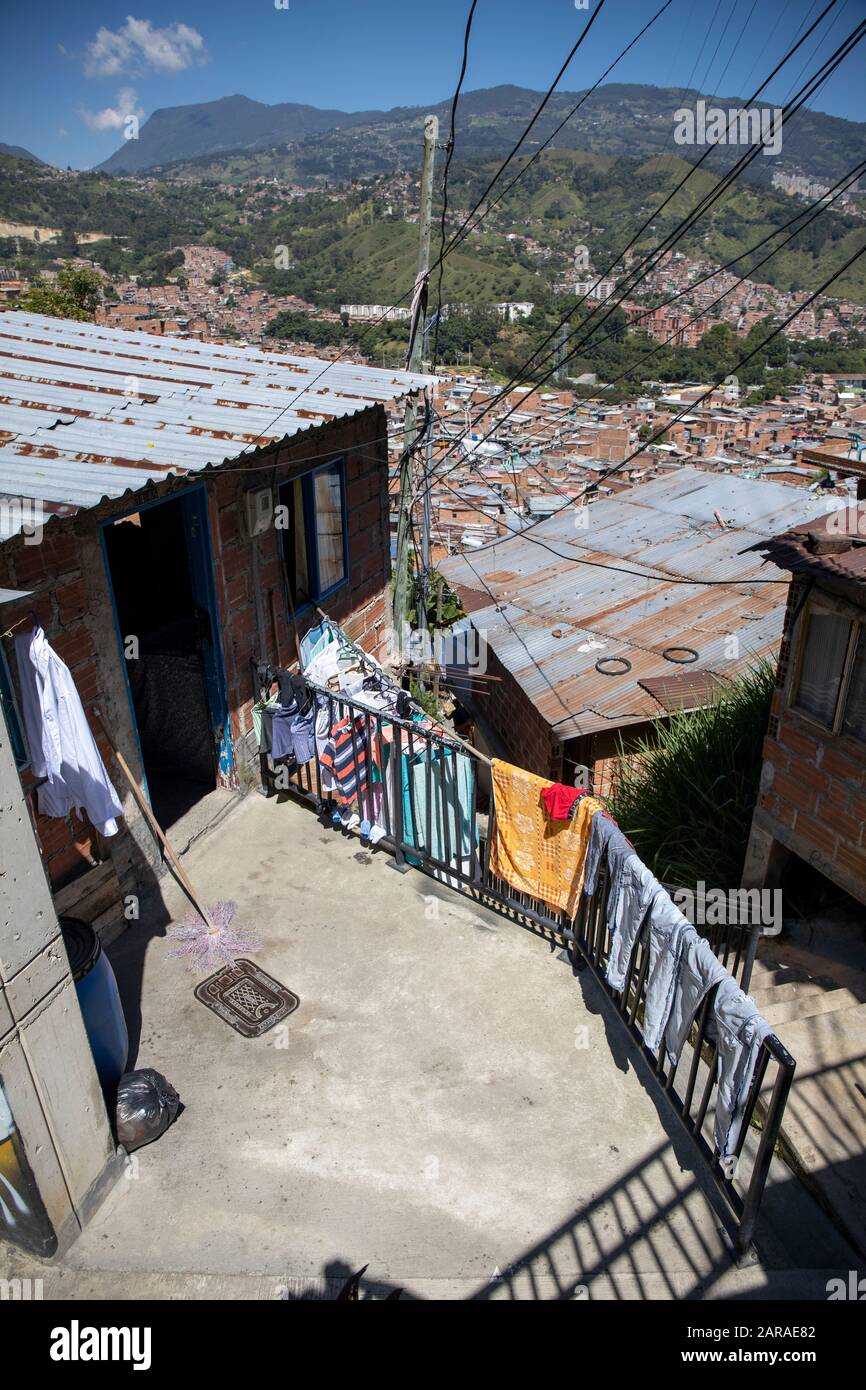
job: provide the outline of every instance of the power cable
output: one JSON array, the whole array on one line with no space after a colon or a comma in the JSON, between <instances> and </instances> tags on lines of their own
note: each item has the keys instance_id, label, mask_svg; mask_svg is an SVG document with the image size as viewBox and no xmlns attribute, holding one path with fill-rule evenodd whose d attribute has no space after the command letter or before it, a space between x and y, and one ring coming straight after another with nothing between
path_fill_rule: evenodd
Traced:
<instances>
[{"instance_id":1,"label":"power cable","mask_svg":"<svg viewBox=\"0 0 866 1390\"><path fill-rule=\"evenodd\" d=\"M737 362L733 368L733 374L737 373L787 327L790 323L819 297L858 260L866 254L865 244L817 288L805 301L774 327L765 339ZM622 460L600 474L598 479L584 489L569 505L596 489L601 482L624 467L665 433L671 426L696 409L714 393L720 383L716 382L705 392L680 410L658 431ZM684 580L674 582L712 586L732 582L772 583L785 581L758 581ZM541 523L532 522L519 533L521 537L528 537L528 532ZM561 507L552 516L558 515L567 508ZM595 563L581 560L575 562L590 564Z\"/></svg>"},{"instance_id":2,"label":"power cable","mask_svg":"<svg viewBox=\"0 0 866 1390\"><path fill-rule=\"evenodd\" d=\"M469 44L473 20L478 0L473 0L467 18L464 38L462 63L451 107L450 127L443 181L440 233L440 254L438 260L438 272L437 303L433 352L431 366L434 371L438 360L439 329L441 316L444 263L444 253L448 204L448 178L456 140L456 116L458 103L467 68Z\"/></svg>"},{"instance_id":3,"label":"power cable","mask_svg":"<svg viewBox=\"0 0 866 1390\"><path fill-rule=\"evenodd\" d=\"M733 167L711 193L704 196L696 207L663 240L653 251L648 254L636 269L641 271L638 280L626 286L620 299L611 304L600 321L591 327L589 333L584 337L569 351L568 356L574 356L580 347L585 346L589 339L599 326L609 318L628 293L633 293L639 280L645 276L653 266L647 265L655 258L657 262L666 249L670 249L690 228L699 217L724 195L737 173L757 156L763 146L759 143L750 149ZM492 402L488 402L485 407L485 413L491 409L513 389L524 376L528 368L535 362L536 369L543 364L536 361L545 346L571 318L587 297L585 294L566 314L560 322L547 336L524 363L519 370L494 398ZM856 27L835 53L822 65L822 69L832 64L831 70L838 66L866 33L866 20ZM797 97L800 103L805 99L804 94L808 94L808 89L824 78L825 73L820 69L801 90ZM536 386L545 384L555 372L556 366L553 371L548 372L536 382ZM516 405L507 410L503 419L505 419L517 409ZM593 309L587 317L591 319L598 309ZM679 186L680 188L690 175L686 175ZM580 328L585 329L588 321L584 321ZM546 353L546 359L550 360L552 353ZM617 257L617 261L623 257L624 251ZM835 4L837 0L830 0L830 5ZM809 30L800 41L808 37ZM707 154L714 147L708 146ZM629 272L627 279L635 272ZM788 117L795 112L787 112ZM825 10L816 22L820 21ZM691 172L698 167L694 165Z\"/></svg>"},{"instance_id":4,"label":"power cable","mask_svg":"<svg viewBox=\"0 0 866 1390\"><path fill-rule=\"evenodd\" d=\"M448 254L466 239L468 235L477 230L481 223L493 210L527 172L550 144L610 73L670 6L674 0L666 0L659 9L625 47L591 87L584 93L553 131L519 170L514 179L485 207L474 226L467 225L485 199L479 199L451 240L444 254ZM493 186L504 169L504 163L488 187Z\"/></svg>"}]
</instances>

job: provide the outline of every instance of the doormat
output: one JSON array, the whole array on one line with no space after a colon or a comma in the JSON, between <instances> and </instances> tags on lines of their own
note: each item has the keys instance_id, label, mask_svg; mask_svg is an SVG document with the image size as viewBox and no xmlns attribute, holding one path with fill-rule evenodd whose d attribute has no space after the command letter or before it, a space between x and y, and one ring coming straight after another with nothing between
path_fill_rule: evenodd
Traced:
<instances>
[{"instance_id":1,"label":"doormat","mask_svg":"<svg viewBox=\"0 0 866 1390\"><path fill-rule=\"evenodd\" d=\"M299 997L247 959L239 959L223 967L197 986L194 991L196 998L226 1022L237 1032L248 1039L258 1037L292 1013L299 1006Z\"/></svg>"}]
</instances>

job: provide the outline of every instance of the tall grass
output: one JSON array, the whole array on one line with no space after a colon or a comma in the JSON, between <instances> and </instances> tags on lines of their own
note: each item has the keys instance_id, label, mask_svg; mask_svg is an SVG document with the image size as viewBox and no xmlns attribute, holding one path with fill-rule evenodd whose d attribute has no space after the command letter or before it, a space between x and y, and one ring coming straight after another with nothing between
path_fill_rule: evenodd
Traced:
<instances>
[{"instance_id":1,"label":"tall grass","mask_svg":"<svg viewBox=\"0 0 866 1390\"><path fill-rule=\"evenodd\" d=\"M766 732L775 677L775 666L764 659L730 686L709 707L691 712L677 712L655 726L652 734L626 750L620 741L620 774L609 802L611 812L634 844L639 854L659 879L687 886L703 879L709 887L729 888L739 886L762 764L762 744Z\"/></svg>"}]
</instances>

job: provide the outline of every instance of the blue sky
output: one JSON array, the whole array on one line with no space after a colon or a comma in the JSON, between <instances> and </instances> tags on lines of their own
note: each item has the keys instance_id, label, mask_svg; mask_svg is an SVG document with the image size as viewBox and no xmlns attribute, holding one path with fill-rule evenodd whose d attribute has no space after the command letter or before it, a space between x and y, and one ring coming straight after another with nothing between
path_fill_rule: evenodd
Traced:
<instances>
[{"instance_id":1,"label":"blue sky","mask_svg":"<svg viewBox=\"0 0 866 1390\"><path fill-rule=\"evenodd\" d=\"M54 163L82 168L100 162L122 143L122 118L132 110L143 120L157 107L206 101L237 92L267 103L290 101L350 110L430 103L449 97L456 81L468 0L286 0L215 0L171 0L170 5L142 0L3 0L2 24L9 43L0 94L0 141L22 145ZM793 40L822 10L827 0L756 0L684 0L672 0L670 9L607 80L674 86L690 83L712 91L724 72L721 94L748 97ZM508 83L545 89L589 16L571 0L478 0L465 89ZM623 45L639 30L663 0L604 0L602 12L559 86L572 91L591 85ZM840 0L765 95L781 105L806 61L827 55L866 13L866 0ZM856 120L866 120L865 41L811 103L818 109ZM734 44L751 10L741 44Z\"/></svg>"}]
</instances>

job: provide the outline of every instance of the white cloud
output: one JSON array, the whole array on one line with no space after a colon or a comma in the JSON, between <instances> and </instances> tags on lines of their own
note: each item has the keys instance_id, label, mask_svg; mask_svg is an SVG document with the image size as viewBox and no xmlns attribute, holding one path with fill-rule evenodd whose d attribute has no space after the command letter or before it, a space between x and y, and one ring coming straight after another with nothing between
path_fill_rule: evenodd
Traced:
<instances>
[{"instance_id":1,"label":"white cloud","mask_svg":"<svg viewBox=\"0 0 866 1390\"><path fill-rule=\"evenodd\" d=\"M103 26L85 47L84 70L87 77L116 76L126 73L141 74L150 70L168 73L179 72L207 58L204 41L199 31L183 23L175 23L163 28L155 28L151 21L128 16L125 23L114 31Z\"/></svg>"},{"instance_id":2,"label":"white cloud","mask_svg":"<svg viewBox=\"0 0 866 1390\"><path fill-rule=\"evenodd\" d=\"M139 121L143 116L145 111L138 104L137 94L133 88L125 88L118 91L116 105L96 112L85 110L81 112L82 118L91 130L98 131L123 128L131 116L135 116Z\"/></svg>"}]
</instances>

